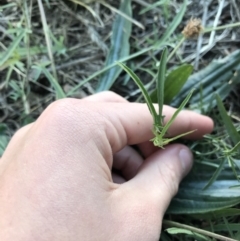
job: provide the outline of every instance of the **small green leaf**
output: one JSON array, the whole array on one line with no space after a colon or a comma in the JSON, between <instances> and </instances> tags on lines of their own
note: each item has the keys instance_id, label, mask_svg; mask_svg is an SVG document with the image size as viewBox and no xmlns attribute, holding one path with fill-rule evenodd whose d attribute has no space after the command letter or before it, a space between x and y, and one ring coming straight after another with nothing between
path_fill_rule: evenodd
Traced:
<instances>
[{"instance_id":1,"label":"small green leaf","mask_svg":"<svg viewBox=\"0 0 240 241\"><path fill-rule=\"evenodd\" d=\"M106 61L105 66L108 66L121 59L128 56L129 54L130 49L129 40L131 32L132 24L131 22L124 17L120 15L118 15L115 20L113 24L112 28L111 47L108 55ZM122 70L119 66L114 66L105 72L101 78L100 78L98 87L97 88L96 92L99 92L110 89L113 84L118 77ZM121 2L120 11L124 13L128 16L130 17L132 16L131 1L132 0L124 0L122 1Z\"/></svg>"},{"instance_id":2,"label":"small green leaf","mask_svg":"<svg viewBox=\"0 0 240 241\"><path fill-rule=\"evenodd\" d=\"M147 104L151 114L153 116L154 122L155 124L157 120L158 122L158 116L154 107L149 96L149 95L146 90L144 86L138 76L129 68L124 64L119 62L118 61L118 65L123 69L129 74L136 84L140 89L141 90Z\"/></svg>"},{"instance_id":3,"label":"small green leaf","mask_svg":"<svg viewBox=\"0 0 240 241\"><path fill-rule=\"evenodd\" d=\"M157 123L154 124L158 124L161 126L163 126L163 120L162 111L164 103L164 83L165 83L166 67L167 61L168 51L166 47L163 51L161 58L158 72L157 77L157 95L158 101L159 113L158 111L159 119ZM160 123L159 122L160 120Z\"/></svg>"},{"instance_id":4,"label":"small green leaf","mask_svg":"<svg viewBox=\"0 0 240 241\"><path fill-rule=\"evenodd\" d=\"M221 99L219 95L217 93L215 96L217 103L218 108L224 124L227 131L234 144L237 145L238 142L240 142L240 136L233 124L225 109Z\"/></svg>"},{"instance_id":5,"label":"small green leaf","mask_svg":"<svg viewBox=\"0 0 240 241\"><path fill-rule=\"evenodd\" d=\"M173 227L174 228L169 228L165 230L170 234L188 234L192 235L193 233L193 232L186 229L181 228L177 228Z\"/></svg>"}]
</instances>

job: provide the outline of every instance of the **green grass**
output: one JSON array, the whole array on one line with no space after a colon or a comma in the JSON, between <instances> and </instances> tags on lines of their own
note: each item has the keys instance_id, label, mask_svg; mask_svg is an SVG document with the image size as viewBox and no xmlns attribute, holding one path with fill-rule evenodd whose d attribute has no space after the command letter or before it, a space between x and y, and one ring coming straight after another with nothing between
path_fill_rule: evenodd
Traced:
<instances>
[{"instance_id":1,"label":"green grass","mask_svg":"<svg viewBox=\"0 0 240 241\"><path fill-rule=\"evenodd\" d=\"M127 4L126 12L115 17L120 7L117 1L109 0L107 4L94 1L90 4L80 5L69 0L56 2L51 0L21 1L17 3L0 3L1 22L0 61L1 80L0 85L1 96L0 155L2 154L10 138L17 129L35 120L47 105L55 100L66 96L79 98L94 93L99 85L99 80L107 82L101 84L106 89L110 88L132 101L143 101L143 96L128 76L117 67L117 62L123 62L137 74L143 82L142 84L148 94L155 91L160 57L163 46L167 46L171 53L168 59L165 84L169 88L164 92L169 98L162 101L178 107L192 88L196 89L187 107L191 109L211 116L215 122L215 131L200 141L183 142L191 148L194 154L195 162L193 170L180 186L180 191L169 207L163 226L162 240L240 240L239 222L240 164L239 144L240 122L240 97L236 90L239 86L240 63L240 53L232 51L238 47L233 37L240 39L239 29L230 27L239 26L238 20L225 17L226 13L233 11L233 16L239 16L239 9L234 5L234 1L227 1L224 9L214 0L210 6L199 11L203 6L199 0L189 5L186 0L179 4L174 1L143 1L137 0ZM202 18L202 11L207 23L205 34L196 39L181 41L182 37L181 30L192 16ZM121 22L125 24L126 34L117 35L112 29L113 25L117 26ZM177 86L171 76L179 76L179 69L187 72L186 76L181 77ZM219 17L217 22L227 26L221 27L214 33L211 24ZM207 46L212 33L218 36L212 46ZM119 52L123 43L129 51ZM107 73L114 77L114 81L103 76ZM117 44L112 49L111 39ZM195 72L188 78L193 68ZM109 61L105 59L110 54Z\"/></svg>"}]
</instances>

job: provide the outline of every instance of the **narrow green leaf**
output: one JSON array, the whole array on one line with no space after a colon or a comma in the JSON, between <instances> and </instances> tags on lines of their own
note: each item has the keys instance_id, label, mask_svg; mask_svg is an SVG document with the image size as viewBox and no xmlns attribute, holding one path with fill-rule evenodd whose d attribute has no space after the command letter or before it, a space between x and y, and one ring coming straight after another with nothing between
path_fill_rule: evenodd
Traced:
<instances>
[{"instance_id":1,"label":"narrow green leaf","mask_svg":"<svg viewBox=\"0 0 240 241\"><path fill-rule=\"evenodd\" d=\"M233 124L225 109L221 99L219 95L217 93L215 96L217 103L218 108L224 124L227 131L231 139L236 146L239 141L240 143L240 136Z\"/></svg>"},{"instance_id":2,"label":"narrow green leaf","mask_svg":"<svg viewBox=\"0 0 240 241\"><path fill-rule=\"evenodd\" d=\"M198 234L197 232L193 232L189 230L186 229L173 227L174 228L169 228L165 230L170 234L174 235L175 234L186 234L190 236L194 237L194 240L200 240L211 241L211 239L208 239L210 238L203 236L205 235Z\"/></svg>"},{"instance_id":3,"label":"narrow green leaf","mask_svg":"<svg viewBox=\"0 0 240 241\"><path fill-rule=\"evenodd\" d=\"M188 234L192 235L193 233L193 232L186 229L181 228L177 228L173 227L174 228L169 228L165 230L170 234Z\"/></svg>"},{"instance_id":4,"label":"narrow green leaf","mask_svg":"<svg viewBox=\"0 0 240 241\"><path fill-rule=\"evenodd\" d=\"M193 66L188 64L185 64L170 72L166 78L165 84L164 99L164 104L170 104L172 100L179 92L188 79L191 74L193 70Z\"/></svg>"},{"instance_id":5,"label":"narrow green leaf","mask_svg":"<svg viewBox=\"0 0 240 241\"><path fill-rule=\"evenodd\" d=\"M227 155L230 155L235 153L236 152L237 152L240 147L240 142L238 142L232 149L228 150L224 151L226 150L222 151Z\"/></svg>"},{"instance_id":6,"label":"narrow green leaf","mask_svg":"<svg viewBox=\"0 0 240 241\"><path fill-rule=\"evenodd\" d=\"M182 103L175 112L171 118L166 124L163 128L161 133L162 135L163 136L164 136L171 125L179 113L185 106L191 97L194 91L194 89L192 89Z\"/></svg>"},{"instance_id":7,"label":"narrow green leaf","mask_svg":"<svg viewBox=\"0 0 240 241\"><path fill-rule=\"evenodd\" d=\"M192 130L187 132L186 132L171 138L167 138L163 140L165 140L169 143L180 138L190 134L196 131L197 130Z\"/></svg>"},{"instance_id":8,"label":"narrow green leaf","mask_svg":"<svg viewBox=\"0 0 240 241\"><path fill-rule=\"evenodd\" d=\"M111 47L108 55L106 61L105 66L108 66L121 59L128 56L129 54L130 47L129 42L130 35L131 33L132 23L124 17L120 15L118 15L115 20L113 24L112 28ZM114 66L105 72L101 78L100 78L98 86L96 92L98 92L110 89L113 84L118 77L122 70L119 66ZM132 0L123 0L122 2L121 0L120 11L122 12L126 15L130 17L132 16L131 1Z\"/></svg>"},{"instance_id":9,"label":"narrow green leaf","mask_svg":"<svg viewBox=\"0 0 240 241\"><path fill-rule=\"evenodd\" d=\"M160 124L160 126L163 126L163 120L162 111L164 103L164 85L165 81L167 58L168 54L168 50L166 47L163 51L161 58L159 67L157 77L157 93L158 101L159 113L158 111L159 118L158 123L159 121L161 122L156 124Z\"/></svg>"},{"instance_id":10,"label":"narrow green leaf","mask_svg":"<svg viewBox=\"0 0 240 241\"><path fill-rule=\"evenodd\" d=\"M146 102L151 113L154 119L154 122L155 124L158 119L158 116L154 107L151 101L150 97L141 81L137 75L129 68L125 65L125 64L117 62L119 63L117 64L129 74L136 84L140 89L141 90Z\"/></svg>"},{"instance_id":11,"label":"narrow green leaf","mask_svg":"<svg viewBox=\"0 0 240 241\"><path fill-rule=\"evenodd\" d=\"M25 34L25 30L22 30L18 36L16 38L11 44L9 48L5 51L6 52L0 55L2 55L0 59L0 66L2 66L13 54L13 53L18 46Z\"/></svg>"},{"instance_id":12,"label":"narrow green leaf","mask_svg":"<svg viewBox=\"0 0 240 241\"><path fill-rule=\"evenodd\" d=\"M216 170L212 176L209 181L203 189L206 190L208 188L213 184L220 174L223 168L225 163L226 163L226 159L223 158L221 161L219 166Z\"/></svg>"}]
</instances>

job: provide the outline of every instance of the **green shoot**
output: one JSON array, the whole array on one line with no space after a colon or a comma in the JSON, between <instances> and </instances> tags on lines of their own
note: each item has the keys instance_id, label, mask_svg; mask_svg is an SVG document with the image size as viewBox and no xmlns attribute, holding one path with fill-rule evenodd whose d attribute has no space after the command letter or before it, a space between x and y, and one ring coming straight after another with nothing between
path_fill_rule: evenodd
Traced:
<instances>
[{"instance_id":1,"label":"green shoot","mask_svg":"<svg viewBox=\"0 0 240 241\"><path fill-rule=\"evenodd\" d=\"M179 138L189 134L195 131L195 130L190 131L171 138L165 138L165 135L175 119L179 113L185 106L191 97L194 90L191 90L185 99L170 119L164 126L164 117L162 112L163 108L164 100L164 88L166 68L168 52L167 48L165 48L162 54L158 72L157 77L157 87L158 109L158 113L156 113L154 106L150 97L148 93L140 79L129 67L122 63L117 64L126 71L134 81L141 91L143 95L152 116L154 121L153 128L153 133L155 137L151 140L154 145L162 148L166 145L175 140Z\"/></svg>"}]
</instances>

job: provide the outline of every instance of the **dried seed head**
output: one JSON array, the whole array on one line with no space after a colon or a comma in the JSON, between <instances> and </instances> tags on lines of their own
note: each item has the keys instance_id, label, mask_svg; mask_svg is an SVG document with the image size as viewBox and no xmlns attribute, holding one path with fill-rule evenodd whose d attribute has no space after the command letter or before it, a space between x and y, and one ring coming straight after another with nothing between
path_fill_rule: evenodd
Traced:
<instances>
[{"instance_id":1,"label":"dried seed head","mask_svg":"<svg viewBox=\"0 0 240 241\"><path fill-rule=\"evenodd\" d=\"M182 34L183 34L185 38L194 38L198 37L203 30L203 25L202 27L201 21L200 19L192 18L188 21L188 23L187 24L182 32Z\"/></svg>"}]
</instances>

